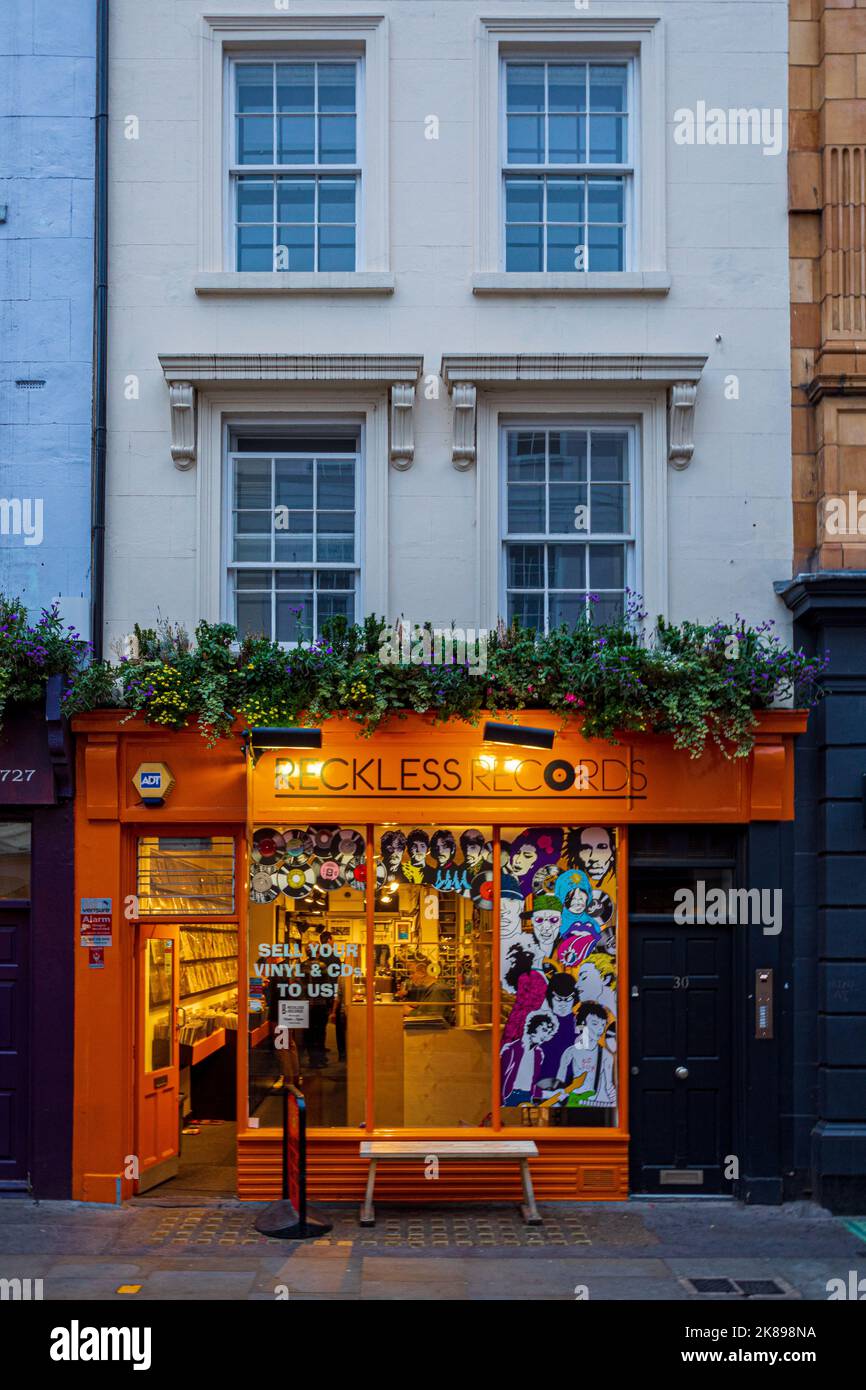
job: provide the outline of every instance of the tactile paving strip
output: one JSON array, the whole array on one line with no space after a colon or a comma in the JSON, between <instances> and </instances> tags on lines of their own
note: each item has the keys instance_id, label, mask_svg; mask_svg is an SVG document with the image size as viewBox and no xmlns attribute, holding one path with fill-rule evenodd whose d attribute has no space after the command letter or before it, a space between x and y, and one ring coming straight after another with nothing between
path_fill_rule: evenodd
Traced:
<instances>
[{"instance_id":1,"label":"tactile paving strip","mask_svg":"<svg viewBox=\"0 0 866 1390\"><path fill-rule=\"evenodd\" d=\"M456 1212L380 1211L374 1228L360 1228L356 1215L326 1213L334 1223L331 1233L310 1243L321 1245L357 1246L362 1249L393 1249L545 1247L589 1246L591 1242L581 1218L564 1213L545 1218L542 1227L527 1226L518 1212L485 1209ZM256 1231L253 1224L258 1207L242 1210L195 1207L149 1210L146 1230L137 1221L136 1242L148 1248L273 1247L274 1242Z\"/></svg>"}]
</instances>

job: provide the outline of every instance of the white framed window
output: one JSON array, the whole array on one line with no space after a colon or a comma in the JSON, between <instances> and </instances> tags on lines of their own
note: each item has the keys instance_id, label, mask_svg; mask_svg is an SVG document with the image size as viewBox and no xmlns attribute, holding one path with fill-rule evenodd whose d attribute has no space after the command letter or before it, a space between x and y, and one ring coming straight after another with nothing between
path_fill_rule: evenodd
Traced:
<instances>
[{"instance_id":1,"label":"white framed window","mask_svg":"<svg viewBox=\"0 0 866 1390\"><path fill-rule=\"evenodd\" d=\"M229 436L225 493L226 611L241 637L259 635L287 644L318 639L325 621L340 615L353 624L362 612L361 567L362 428L334 423L315 425L304 424L290 430L231 430Z\"/></svg>"},{"instance_id":2,"label":"white framed window","mask_svg":"<svg viewBox=\"0 0 866 1390\"><path fill-rule=\"evenodd\" d=\"M668 294L671 285L666 248L666 129L664 23L657 17L623 18L590 14L579 16L517 16L478 20L476 125L479 192L476 207L474 294L481 295L526 294Z\"/></svg>"},{"instance_id":3,"label":"white framed window","mask_svg":"<svg viewBox=\"0 0 866 1390\"><path fill-rule=\"evenodd\" d=\"M351 272L357 270L362 183L361 60L306 57L291 61L235 60L230 64L229 205L232 211L230 260L237 271L268 272Z\"/></svg>"},{"instance_id":4,"label":"white framed window","mask_svg":"<svg viewBox=\"0 0 866 1390\"><path fill-rule=\"evenodd\" d=\"M388 25L384 15L308 15L280 10L268 15L215 14L203 17L201 52L201 196L198 268L193 285L197 295L393 294L396 282L390 270Z\"/></svg>"},{"instance_id":5,"label":"white framed window","mask_svg":"<svg viewBox=\"0 0 866 1390\"><path fill-rule=\"evenodd\" d=\"M638 561L639 469L637 465L637 429L633 424L540 419L503 423L500 436L502 544L502 609L508 621L518 620L521 625L545 632L564 623L573 626L588 607L594 622L610 621L624 612L626 589L634 587Z\"/></svg>"},{"instance_id":6,"label":"white framed window","mask_svg":"<svg viewBox=\"0 0 866 1390\"><path fill-rule=\"evenodd\" d=\"M503 60L501 82L504 269L509 272L622 272L631 268L629 240L633 228L634 68L633 60L540 60L516 58Z\"/></svg>"}]
</instances>

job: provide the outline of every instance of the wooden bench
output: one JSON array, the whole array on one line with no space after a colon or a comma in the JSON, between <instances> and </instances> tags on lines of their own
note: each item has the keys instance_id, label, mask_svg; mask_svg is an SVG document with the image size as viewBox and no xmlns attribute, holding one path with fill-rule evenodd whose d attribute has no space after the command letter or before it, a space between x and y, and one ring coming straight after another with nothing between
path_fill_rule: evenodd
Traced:
<instances>
[{"instance_id":1,"label":"wooden bench","mask_svg":"<svg viewBox=\"0 0 866 1390\"><path fill-rule=\"evenodd\" d=\"M528 1160L539 1155L534 1141L491 1140L477 1141L407 1141L369 1140L360 1142L360 1156L369 1160L369 1166L365 1196L360 1215L360 1225L369 1227L375 1224L373 1197L378 1162L388 1161L425 1160L498 1161L520 1162L524 1200L521 1209L526 1223L532 1225L543 1224L537 1209Z\"/></svg>"}]
</instances>

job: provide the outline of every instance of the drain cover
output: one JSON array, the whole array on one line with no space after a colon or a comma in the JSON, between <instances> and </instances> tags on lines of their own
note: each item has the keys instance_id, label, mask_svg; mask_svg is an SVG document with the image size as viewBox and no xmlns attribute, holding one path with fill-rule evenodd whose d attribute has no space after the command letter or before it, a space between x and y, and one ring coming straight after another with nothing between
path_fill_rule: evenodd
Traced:
<instances>
[{"instance_id":1,"label":"drain cover","mask_svg":"<svg viewBox=\"0 0 866 1390\"><path fill-rule=\"evenodd\" d=\"M738 1290L732 1281L727 1278L692 1278L686 1281L697 1294L736 1294Z\"/></svg>"},{"instance_id":2,"label":"drain cover","mask_svg":"<svg viewBox=\"0 0 866 1390\"><path fill-rule=\"evenodd\" d=\"M742 1293L747 1297L784 1297L788 1290L779 1284L777 1280L767 1279L756 1279L752 1280L744 1279L737 1279L736 1283Z\"/></svg>"}]
</instances>

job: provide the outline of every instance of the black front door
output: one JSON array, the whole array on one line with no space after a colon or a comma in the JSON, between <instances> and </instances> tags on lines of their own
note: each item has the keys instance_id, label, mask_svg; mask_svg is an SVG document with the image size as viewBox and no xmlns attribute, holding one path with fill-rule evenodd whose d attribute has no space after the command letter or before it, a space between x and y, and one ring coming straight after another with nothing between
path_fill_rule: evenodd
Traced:
<instances>
[{"instance_id":1,"label":"black front door","mask_svg":"<svg viewBox=\"0 0 866 1390\"><path fill-rule=\"evenodd\" d=\"M630 1183L633 1193L726 1193L732 1189L732 1074L734 1051L732 1020L733 929L727 926L677 925L672 922L634 923L630 928Z\"/></svg>"},{"instance_id":2,"label":"black front door","mask_svg":"<svg viewBox=\"0 0 866 1390\"><path fill-rule=\"evenodd\" d=\"M28 1174L29 1042L28 1009L28 909L0 908L0 1185L25 1186Z\"/></svg>"}]
</instances>

